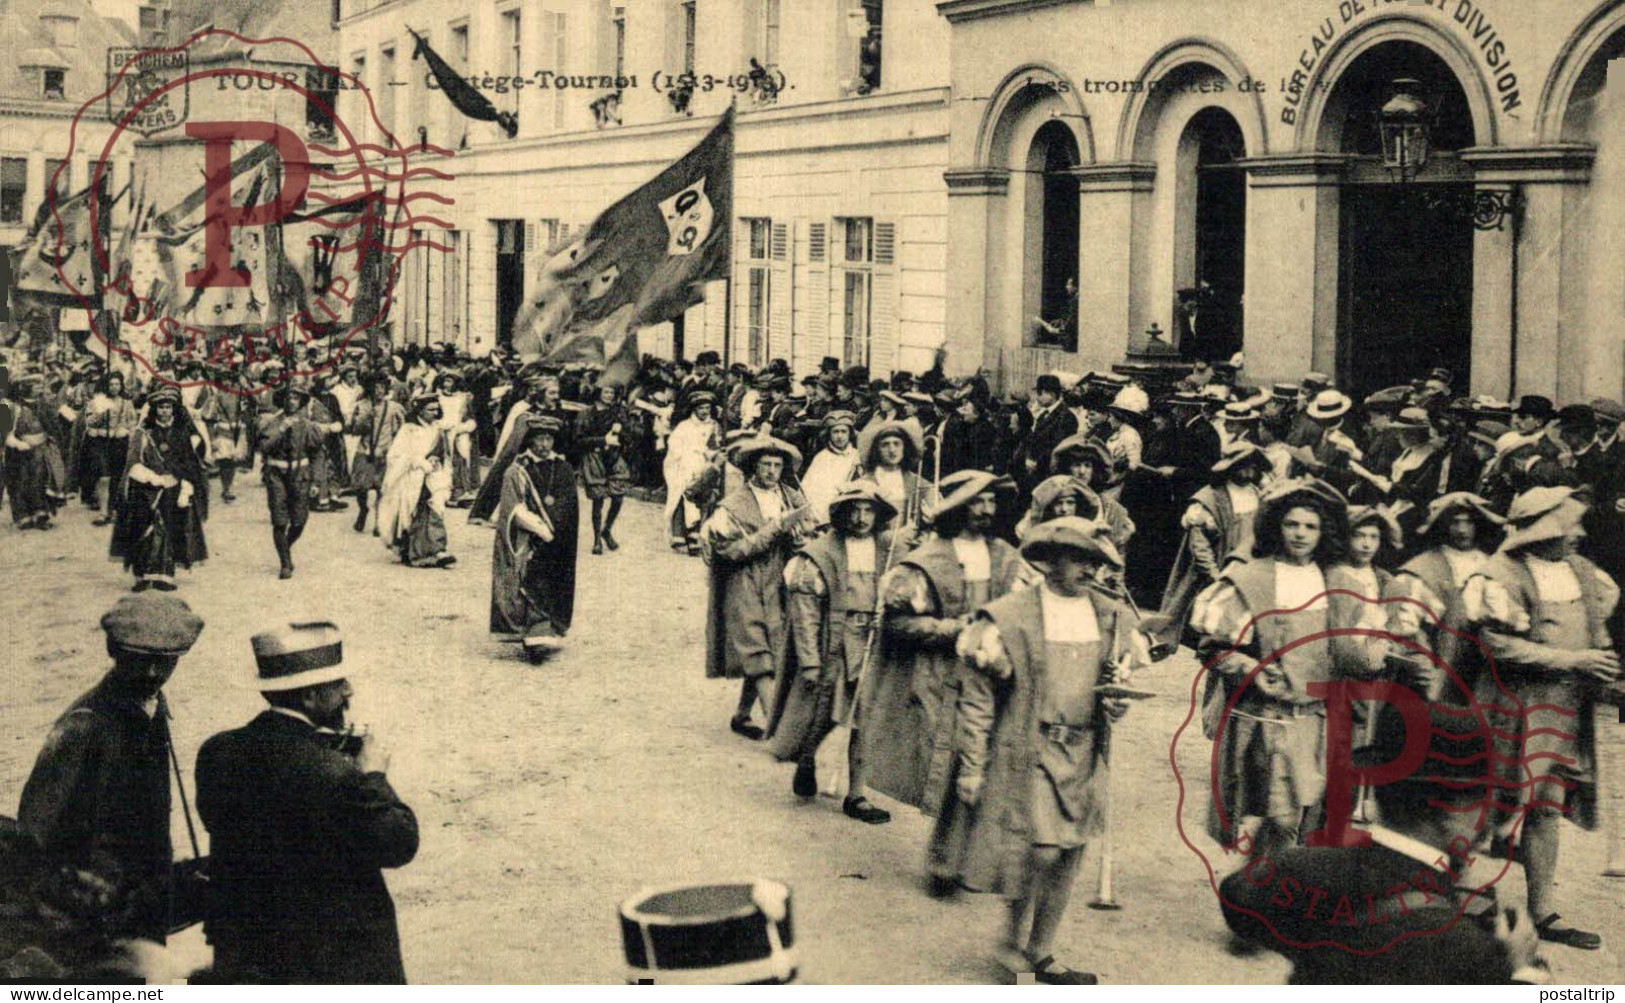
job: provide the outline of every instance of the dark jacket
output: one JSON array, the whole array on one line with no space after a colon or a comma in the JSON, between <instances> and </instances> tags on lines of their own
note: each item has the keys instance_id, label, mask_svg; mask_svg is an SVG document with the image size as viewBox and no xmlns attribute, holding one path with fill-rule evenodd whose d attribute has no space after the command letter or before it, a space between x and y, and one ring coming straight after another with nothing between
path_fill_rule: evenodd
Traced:
<instances>
[{"instance_id":1,"label":"dark jacket","mask_svg":"<svg viewBox=\"0 0 1625 1003\"><path fill-rule=\"evenodd\" d=\"M211 836L211 907L204 931L215 948L215 972L231 981L404 984L405 979L394 906L381 870L410 863L419 846L418 822L381 773L363 773L352 758L332 748L307 721L267 710L244 727L214 736L200 750L197 762L197 809Z\"/></svg>"},{"instance_id":2,"label":"dark jacket","mask_svg":"<svg viewBox=\"0 0 1625 1003\"><path fill-rule=\"evenodd\" d=\"M1289 848L1272 854L1268 861L1232 873L1220 886L1221 907L1227 923L1237 934L1280 953L1292 963L1291 984L1482 984L1511 982L1512 969L1502 946L1475 916L1455 916L1462 909L1449 898L1409 893L1403 910L1389 890L1436 882L1435 888L1449 889L1450 878L1423 863L1375 843L1364 847ZM1317 900L1312 889L1324 892Z\"/></svg>"},{"instance_id":3,"label":"dark jacket","mask_svg":"<svg viewBox=\"0 0 1625 1003\"><path fill-rule=\"evenodd\" d=\"M1018 463L1015 468L1016 476L1026 476L1028 485L1036 485L1051 474L1051 455L1056 446L1079 431L1077 416L1066 406L1065 402L1060 402L1049 412L1037 420L1019 452ZM1037 467L1029 474L1024 467L1024 461L1029 459L1035 461Z\"/></svg>"},{"instance_id":4,"label":"dark jacket","mask_svg":"<svg viewBox=\"0 0 1625 1003\"><path fill-rule=\"evenodd\" d=\"M167 707L160 698L157 712L150 719L140 706L111 692L106 679L81 697L55 722L21 795L19 823L42 846L51 859L103 876L129 895L129 913L120 932L162 942L166 931L171 858Z\"/></svg>"}]
</instances>

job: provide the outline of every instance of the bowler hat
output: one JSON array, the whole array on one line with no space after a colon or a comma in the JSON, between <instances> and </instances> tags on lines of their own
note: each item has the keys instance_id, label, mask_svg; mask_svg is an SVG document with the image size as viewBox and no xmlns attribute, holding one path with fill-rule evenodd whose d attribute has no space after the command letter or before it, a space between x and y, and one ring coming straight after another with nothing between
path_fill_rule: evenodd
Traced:
<instances>
[{"instance_id":1,"label":"bowler hat","mask_svg":"<svg viewBox=\"0 0 1625 1003\"><path fill-rule=\"evenodd\" d=\"M1518 401L1514 413L1519 416L1527 416L1548 420L1556 415L1556 410L1554 404L1549 398L1539 395L1523 395Z\"/></svg>"},{"instance_id":2,"label":"bowler hat","mask_svg":"<svg viewBox=\"0 0 1625 1003\"><path fill-rule=\"evenodd\" d=\"M118 648L127 651L168 655L184 654L193 646L205 623L178 597L141 594L122 598L101 619L100 624L110 642Z\"/></svg>"},{"instance_id":3,"label":"bowler hat","mask_svg":"<svg viewBox=\"0 0 1625 1003\"><path fill-rule=\"evenodd\" d=\"M1035 392L1046 392L1061 396L1064 391L1061 381L1055 374L1046 373L1037 377L1035 384Z\"/></svg>"},{"instance_id":4,"label":"bowler hat","mask_svg":"<svg viewBox=\"0 0 1625 1003\"><path fill-rule=\"evenodd\" d=\"M696 365L715 365L720 364L720 356L718 352L714 350L706 350L699 353L696 357L695 361Z\"/></svg>"},{"instance_id":5,"label":"bowler hat","mask_svg":"<svg viewBox=\"0 0 1625 1003\"><path fill-rule=\"evenodd\" d=\"M842 369L839 358L826 356L821 359L819 367L821 372L838 372Z\"/></svg>"},{"instance_id":6,"label":"bowler hat","mask_svg":"<svg viewBox=\"0 0 1625 1003\"><path fill-rule=\"evenodd\" d=\"M262 692L280 692L333 682L353 674L343 665L342 636L336 624L323 620L290 622L252 636L251 643L257 666L256 687Z\"/></svg>"}]
</instances>

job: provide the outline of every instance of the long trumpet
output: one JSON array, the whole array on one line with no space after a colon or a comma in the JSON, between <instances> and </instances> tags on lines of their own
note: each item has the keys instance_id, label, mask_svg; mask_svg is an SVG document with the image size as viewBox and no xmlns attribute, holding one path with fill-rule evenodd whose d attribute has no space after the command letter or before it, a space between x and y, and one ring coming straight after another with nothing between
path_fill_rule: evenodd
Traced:
<instances>
[{"instance_id":1,"label":"long trumpet","mask_svg":"<svg viewBox=\"0 0 1625 1003\"><path fill-rule=\"evenodd\" d=\"M1106 582L1096 579L1087 584L1092 590L1127 605L1136 617L1136 631L1146 640L1148 656L1153 663L1165 660L1177 651L1177 640L1167 636L1167 632L1174 622L1172 617L1159 613L1148 616L1141 611L1126 588L1119 589Z\"/></svg>"}]
</instances>

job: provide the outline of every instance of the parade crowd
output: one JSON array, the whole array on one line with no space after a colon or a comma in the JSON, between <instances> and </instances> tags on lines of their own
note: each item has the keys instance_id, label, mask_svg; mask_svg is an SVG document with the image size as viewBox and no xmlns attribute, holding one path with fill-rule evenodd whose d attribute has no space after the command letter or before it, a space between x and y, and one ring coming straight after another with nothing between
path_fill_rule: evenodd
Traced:
<instances>
[{"instance_id":1,"label":"parade crowd","mask_svg":"<svg viewBox=\"0 0 1625 1003\"><path fill-rule=\"evenodd\" d=\"M1299 982L1545 981L1543 946L1596 951L1603 937L1567 921L1556 898L1561 820L1595 829L1616 791L1598 790L1598 708L1621 703L1618 580L1625 571L1625 404L1469 397L1443 369L1355 399L1315 372L1293 384L1249 385L1241 365L1200 361L1171 370L1046 375L1002 398L986 374L872 374L832 358L798 381L782 359L753 370L704 351L692 363L648 359L625 387L600 382L598 369L413 347L345 353L330 369L286 359L235 372L174 360L151 372L50 358L12 374L3 484L17 531L48 531L74 501L109 532L108 554L132 574L135 593L103 617L113 669L56 724L24 793L6 860L72 861L74 882L43 876L28 887L43 908L76 903L43 952L72 969L97 937L160 940L177 924L168 822L172 760L160 688L204 625L174 593L206 558L210 506L236 503L235 477L261 468L277 577L295 576L294 548L313 514L347 512L401 564L428 572L455 568L445 524L455 510L494 529L490 629L539 664L563 647L574 611L580 488L587 499L593 558L649 547L614 535L625 497L664 501L665 546L707 565L706 676L740 681L728 728L791 764L794 797L832 793L855 822L888 823L875 791L933 818L922 882L928 895L997 891L1009 905L993 950L1008 971L1054 985L1096 980L1057 957L1056 938L1085 849L1110 829L1111 730L1140 698L1189 690L1163 663L1185 646L1202 666L1200 726L1216 747L1208 834L1241 861L1269 862L1269 882L1244 863L1221 882L1220 904L1237 952L1280 951ZM296 621L252 638L267 710L245 727L212 738L197 757L196 808L211 844L205 923L221 980L404 981L385 869L406 865L417 851L416 819L386 781L387 753L346 731L348 689L338 626ZM1394 683L1387 697L1353 700L1354 760L1376 767L1411 750L1417 709L1430 724L1427 754L1413 775L1355 790L1349 806L1328 799L1327 734L1338 682ZM1342 893L1373 913L1347 951L1309 947ZM1507 856L1524 869L1526 897L1497 900L1460 860L1465 839L1480 867ZM1273 892L1284 881L1333 890L1319 917ZM1312 834L1347 825L1352 810L1370 845L1318 845ZM1625 875L1625 851L1614 833L1609 871Z\"/></svg>"}]
</instances>

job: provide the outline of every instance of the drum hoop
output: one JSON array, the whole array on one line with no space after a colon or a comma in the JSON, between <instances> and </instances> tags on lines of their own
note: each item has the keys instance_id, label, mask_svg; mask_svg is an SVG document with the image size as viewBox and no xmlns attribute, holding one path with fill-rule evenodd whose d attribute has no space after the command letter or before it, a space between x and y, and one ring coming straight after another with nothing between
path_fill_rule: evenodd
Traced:
<instances>
[{"instance_id":1,"label":"drum hoop","mask_svg":"<svg viewBox=\"0 0 1625 1003\"><path fill-rule=\"evenodd\" d=\"M657 896L695 888L734 885L754 888L759 885L764 885L788 898L790 889L781 882L770 879L701 881L687 882L666 886L647 886L625 901L618 910L623 918L642 927L655 926L681 927L715 922L719 920L742 918L762 912L754 902L729 912L697 917L676 917L664 914L642 912L639 906ZM776 925L769 919L769 925Z\"/></svg>"}]
</instances>

